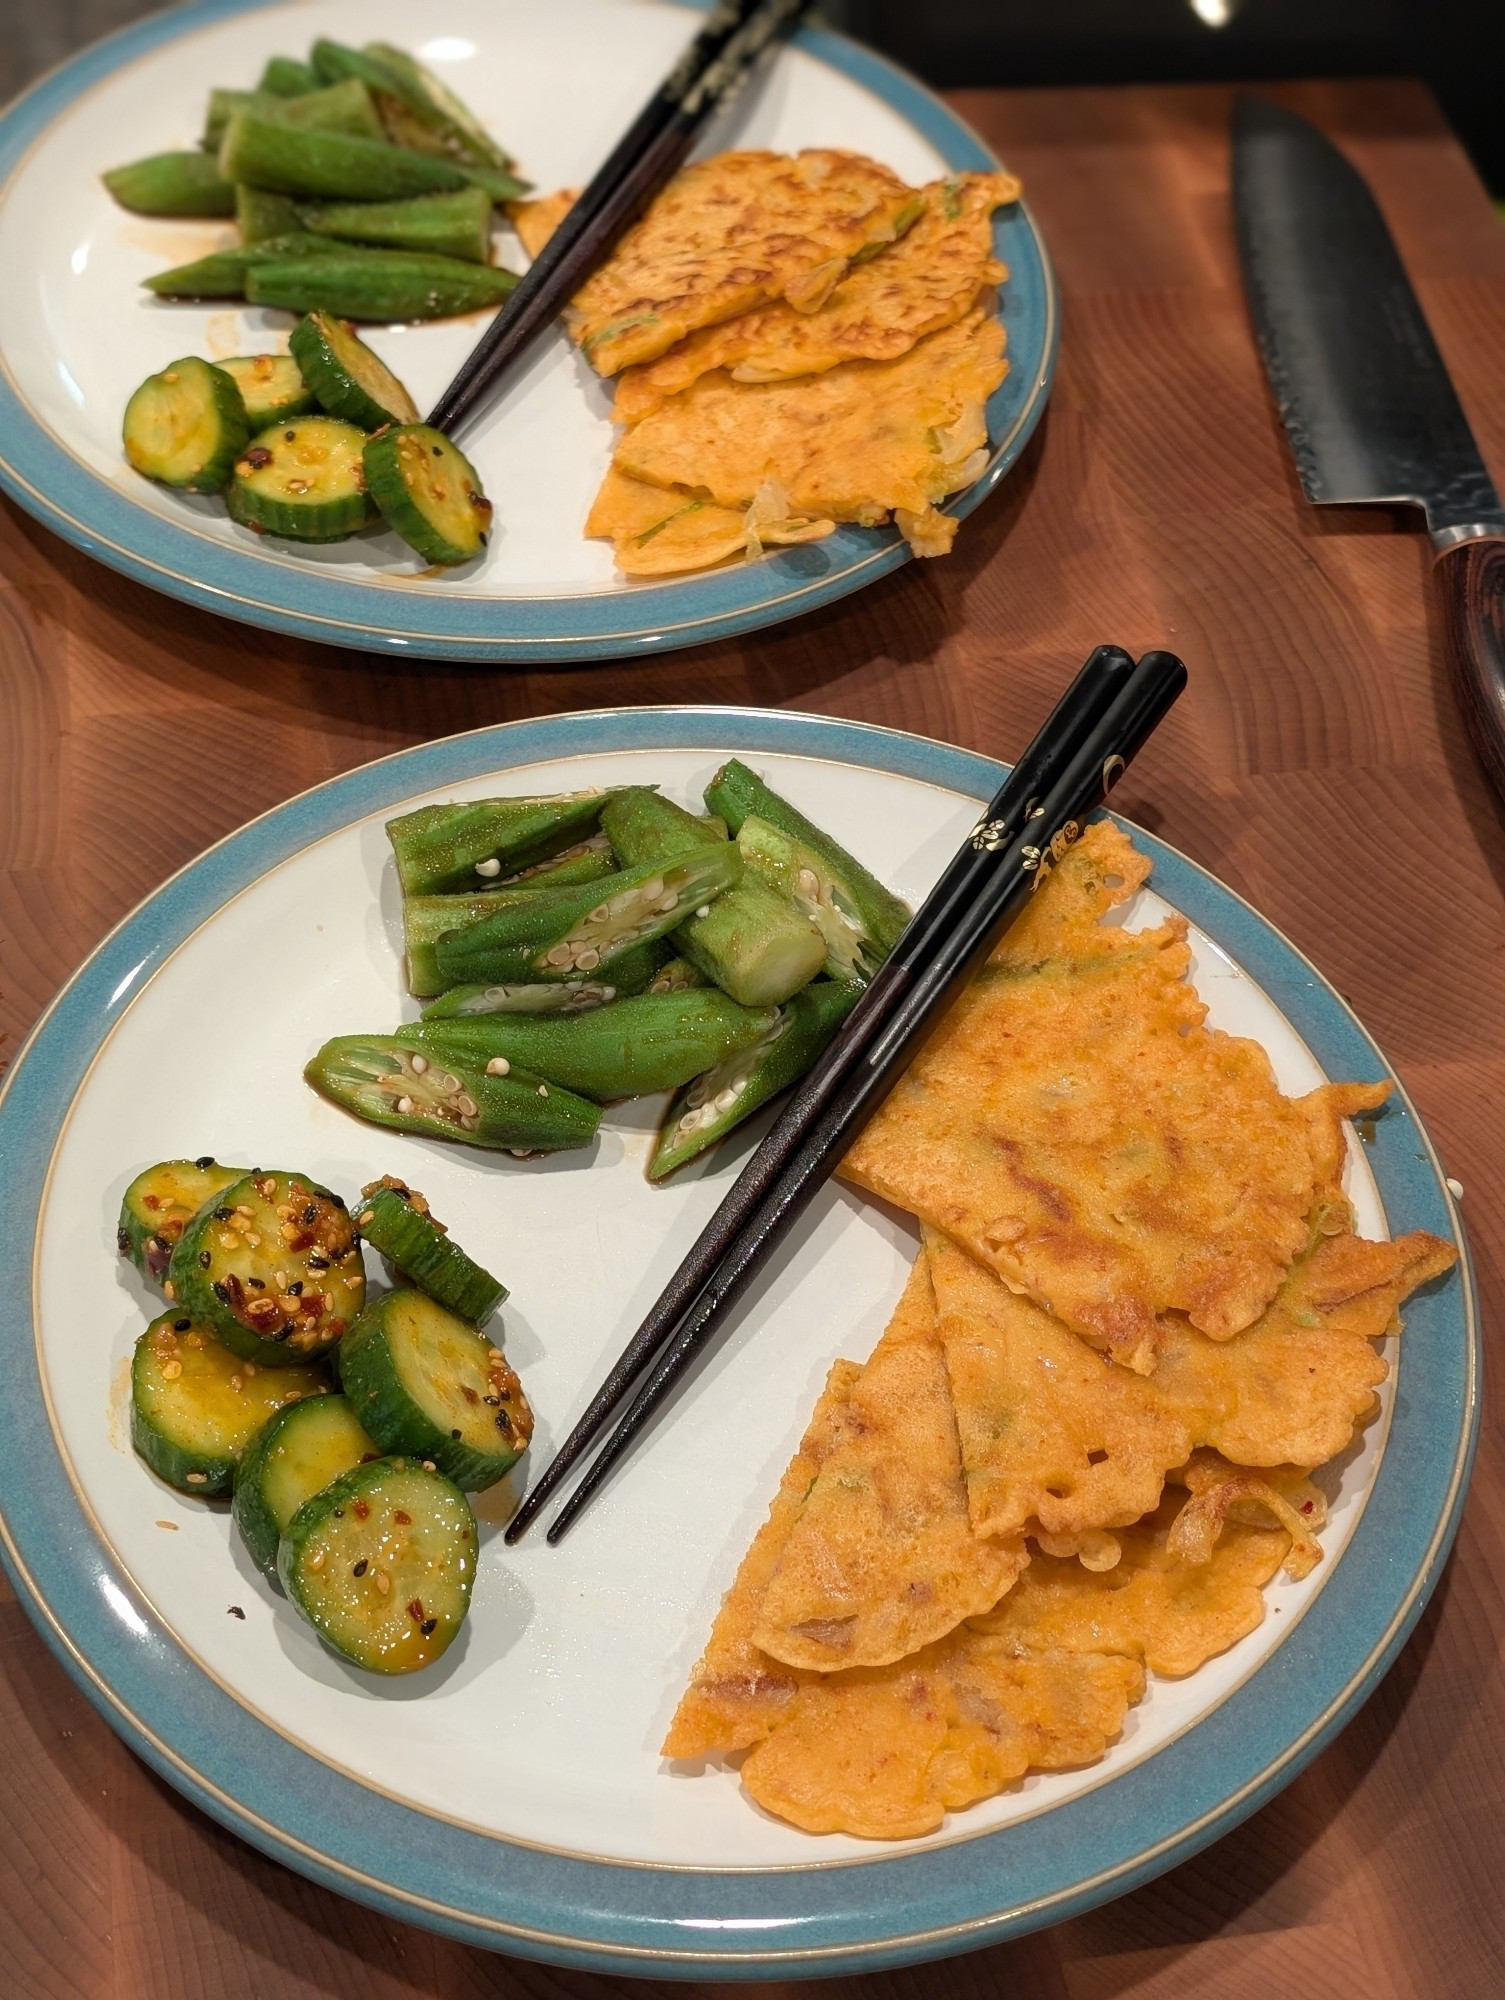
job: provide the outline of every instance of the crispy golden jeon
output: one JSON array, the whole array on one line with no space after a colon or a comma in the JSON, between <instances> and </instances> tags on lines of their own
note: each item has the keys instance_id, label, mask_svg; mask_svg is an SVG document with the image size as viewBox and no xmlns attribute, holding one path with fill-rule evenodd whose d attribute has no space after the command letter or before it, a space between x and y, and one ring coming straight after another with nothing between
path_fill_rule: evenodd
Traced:
<instances>
[{"instance_id":1,"label":"crispy golden jeon","mask_svg":"<svg viewBox=\"0 0 1505 2000\"><path fill-rule=\"evenodd\" d=\"M848 362L822 374L766 384L737 383L722 371L707 374L626 432L617 448L614 465L628 476L741 511L769 487L786 497L791 517L877 524L893 516L919 553L940 553L949 546L957 524L940 513L934 503L975 480L987 460L986 401L1005 374L1002 326L976 308L955 325L928 336L894 362Z\"/></svg>"},{"instance_id":2,"label":"crispy golden jeon","mask_svg":"<svg viewBox=\"0 0 1505 2000\"><path fill-rule=\"evenodd\" d=\"M1235 1473L1209 1455L1187 1472L1196 1494L1166 1499L1151 1517L1125 1533L1116 1569L1102 1576L1073 1561L1038 1554L996 1610L962 1624L940 1640L883 1667L850 1667L824 1674L783 1664L757 1648L762 1605L810 1483L857 1429L850 1400L862 1371L838 1362L766 1521L728 1593L663 1746L667 1757L697 1758L751 1749L740 1770L746 1791L764 1808L811 1832L842 1831L869 1838L909 1838L936 1830L945 1814L1000 1792L1028 1772L1086 1765L1104 1753L1145 1688L1145 1666L1165 1674L1186 1674L1254 1628L1264 1615L1260 1590L1294 1548L1286 1518L1320 1520L1320 1496L1293 1474L1283 1494ZM1173 1547L1179 1522L1195 1507L1198 1565L1192 1569Z\"/></svg>"},{"instance_id":3,"label":"crispy golden jeon","mask_svg":"<svg viewBox=\"0 0 1505 2000\"><path fill-rule=\"evenodd\" d=\"M1254 1325L1233 1339L1215 1342L1178 1314L1166 1317L1155 1370L1147 1377L1110 1365L1066 1327L938 1232L927 1228L924 1244L937 1299L937 1321L960 1443L971 1522L978 1535L1008 1535L1027 1527L1060 1554L1070 1538L1087 1539L1082 1559L1108 1567L1113 1559L1111 1531L1132 1523L1158 1506L1164 1482L1202 1446L1243 1467L1319 1466L1342 1452L1376 1407L1375 1391L1389 1370L1371 1343L1395 1328L1403 1299L1456 1261L1453 1247L1421 1231L1385 1243L1358 1238L1347 1202L1335 1195L1320 1208L1310 1247L1292 1266L1275 1298Z\"/></svg>"},{"instance_id":4,"label":"crispy golden jeon","mask_svg":"<svg viewBox=\"0 0 1505 2000\"><path fill-rule=\"evenodd\" d=\"M1022 1535L984 1536L973 1533L928 1266L918 1258L893 1318L859 1377L847 1390L840 1426L833 1432L764 1589L752 1638L756 1648L785 1664L819 1670L888 1664L938 1640L967 1617L994 1606L1029 1560Z\"/></svg>"},{"instance_id":5,"label":"crispy golden jeon","mask_svg":"<svg viewBox=\"0 0 1505 2000\"><path fill-rule=\"evenodd\" d=\"M665 575L705 567L737 554L757 555L764 548L819 539L833 531L834 522L824 519L811 520L792 516L785 496L771 483L744 509L723 508L678 489L648 485L611 467L598 493L585 526L587 536L609 538L614 542L617 565L625 574L643 576Z\"/></svg>"},{"instance_id":6,"label":"crispy golden jeon","mask_svg":"<svg viewBox=\"0 0 1505 2000\"><path fill-rule=\"evenodd\" d=\"M1019 198L1020 186L1015 178L1002 172L964 174L923 188L920 218L892 246L853 265L821 307L803 313L784 300L691 334L655 361L625 370L619 377L613 414L618 423L632 425L710 371L724 368L736 382L760 383L824 372L848 360L896 360L924 336L956 323L973 305L982 287L1002 282L1008 273L993 255L992 211Z\"/></svg>"},{"instance_id":7,"label":"crispy golden jeon","mask_svg":"<svg viewBox=\"0 0 1505 2000\"><path fill-rule=\"evenodd\" d=\"M512 202L507 205L507 214L530 261L535 259L578 197L578 189L567 188L533 199Z\"/></svg>"},{"instance_id":8,"label":"crispy golden jeon","mask_svg":"<svg viewBox=\"0 0 1505 2000\"><path fill-rule=\"evenodd\" d=\"M1382 1104L1388 1084L1328 1084L1294 1100L1282 1095L1262 1046L1206 1027L1206 1008L1187 978L1190 956L1183 918L1135 934L1101 919L1142 884L1150 866L1111 822L1095 823L1064 854L1018 922L844 1159L842 1175L947 1232L999 1275L1115 1359L1144 1374L1153 1369L1174 1311L1215 1341L1234 1337L1261 1316L1308 1237L1308 1216L1339 1176L1344 1153L1341 1118Z\"/></svg>"},{"instance_id":9,"label":"crispy golden jeon","mask_svg":"<svg viewBox=\"0 0 1505 2000\"><path fill-rule=\"evenodd\" d=\"M860 154L812 148L792 156L763 151L728 152L689 166L675 177L571 301L567 316L570 331L598 373L609 377L630 364L651 361L688 334L780 298L807 312L822 305L855 257L895 240L920 215L920 196L888 169Z\"/></svg>"}]
</instances>

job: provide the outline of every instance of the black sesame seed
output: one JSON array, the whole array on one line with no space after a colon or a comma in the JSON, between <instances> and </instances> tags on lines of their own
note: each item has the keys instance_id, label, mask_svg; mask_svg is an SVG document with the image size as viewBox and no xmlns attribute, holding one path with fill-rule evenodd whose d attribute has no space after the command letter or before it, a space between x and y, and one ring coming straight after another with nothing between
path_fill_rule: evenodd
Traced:
<instances>
[{"instance_id":1,"label":"black sesame seed","mask_svg":"<svg viewBox=\"0 0 1505 2000\"><path fill-rule=\"evenodd\" d=\"M237 1605L232 1605L228 1607L227 1614L244 1621L246 1616L243 1608Z\"/></svg>"},{"instance_id":2,"label":"black sesame seed","mask_svg":"<svg viewBox=\"0 0 1505 2000\"><path fill-rule=\"evenodd\" d=\"M174 1321L173 1326L175 1332L185 1332L191 1329L192 1322L190 1317L183 1317Z\"/></svg>"},{"instance_id":3,"label":"black sesame seed","mask_svg":"<svg viewBox=\"0 0 1505 2000\"><path fill-rule=\"evenodd\" d=\"M344 1199L337 1194L331 1194L328 1198L336 1207L342 1210L346 1209L347 1205Z\"/></svg>"},{"instance_id":4,"label":"black sesame seed","mask_svg":"<svg viewBox=\"0 0 1505 2000\"><path fill-rule=\"evenodd\" d=\"M131 1249L131 1241L128 1231L123 1228L117 1231L117 1245L118 1253L122 1256L129 1256Z\"/></svg>"},{"instance_id":5,"label":"black sesame seed","mask_svg":"<svg viewBox=\"0 0 1505 2000\"><path fill-rule=\"evenodd\" d=\"M499 1411L496 1420L497 1428L505 1432L510 1433L512 1429L511 1421L506 1411Z\"/></svg>"},{"instance_id":6,"label":"black sesame seed","mask_svg":"<svg viewBox=\"0 0 1505 2000\"><path fill-rule=\"evenodd\" d=\"M344 1510L337 1508L333 1510L333 1519L344 1519Z\"/></svg>"},{"instance_id":7,"label":"black sesame seed","mask_svg":"<svg viewBox=\"0 0 1505 2000\"><path fill-rule=\"evenodd\" d=\"M201 1268L208 1269L212 1263L211 1253L206 1249L199 1252L199 1263Z\"/></svg>"},{"instance_id":8,"label":"black sesame seed","mask_svg":"<svg viewBox=\"0 0 1505 2000\"><path fill-rule=\"evenodd\" d=\"M322 1258L310 1256L307 1261L307 1267L311 1270L323 1271L329 1269L329 1260Z\"/></svg>"},{"instance_id":9,"label":"black sesame seed","mask_svg":"<svg viewBox=\"0 0 1505 2000\"><path fill-rule=\"evenodd\" d=\"M206 1170L215 1164L214 1157L209 1155L205 1155L196 1159L194 1164L201 1171Z\"/></svg>"},{"instance_id":10,"label":"black sesame seed","mask_svg":"<svg viewBox=\"0 0 1505 2000\"><path fill-rule=\"evenodd\" d=\"M229 1206L221 1206L216 1208L213 1212L215 1219L224 1221L228 1220L232 1217L233 1211Z\"/></svg>"},{"instance_id":11,"label":"black sesame seed","mask_svg":"<svg viewBox=\"0 0 1505 2000\"><path fill-rule=\"evenodd\" d=\"M436 1628L438 1622L436 1617L430 1617L421 1622L420 1629L423 1636L431 1636Z\"/></svg>"},{"instance_id":12,"label":"black sesame seed","mask_svg":"<svg viewBox=\"0 0 1505 2000\"><path fill-rule=\"evenodd\" d=\"M303 1209L301 1220L304 1226L311 1226L318 1220L318 1210L316 1204L310 1203Z\"/></svg>"},{"instance_id":13,"label":"black sesame seed","mask_svg":"<svg viewBox=\"0 0 1505 2000\"><path fill-rule=\"evenodd\" d=\"M431 446L432 455L437 458L442 457L442 449L439 445Z\"/></svg>"},{"instance_id":14,"label":"black sesame seed","mask_svg":"<svg viewBox=\"0 0 1505 2000\"><path fill-rule=\"evenodd\" d=\"M222 1303L229 1303L229 1288L221 1281L215 1281L212 1288L217 1299Z\"/></svg>"},{"instance_id":15,"label":"black sesame seed","mask_svg":"<svg viewBox=\"0 0 1505 2000\"><path fill-rule=\"evenodd\" d=\"M450 1433L452 1440L458 1441L461 1439L462 1433L460 1429L452 1429Z\"/></svg>"},{"instance_id":16,"label":"black sesame seed","mask_svg":"<svg viewBox=\"0 0 1505 2000\"><path fill-rule=\"evenodd\" d=\"M256 1290L261 1291L265 1289L265 1281L255 1277L248 1277L246 1283L252 1288Z\"/></svg>"},{"instance_id":17,"label":"black sesame seed","mask_svg":"<svg viewBox=\"0 0 1505 2000\"><path fill-rule=\"evenodd\" d=\"M303 1289L303 1280L298 1280L291 1283L287 1288L289 1293L295 1296L300 1295Z\"/></svg>"},{"instance_id":18,"label":"black sesame seed","mask_svg":"<svg viewBox=\"0 0 1505 2000\"><path fill-rule=\"evenodd\" d=\"M498 1407L500 1399L496 1396L492 1395L488 1395L483 1398L484 1403L493 1407Z\"/></svg>"},{"instance_id":19,"label":"black sesame seed","mask_svg":"<svg viewBox=\"0 0 1505 2000\"><path fill-rule=\"evenodd\" d=\"M353 1566L353 1575L358 1578L362 1576L366 1573L368 1566L368 1560L364 1558L357 1561Z\"/></svg>"}]
</instances>

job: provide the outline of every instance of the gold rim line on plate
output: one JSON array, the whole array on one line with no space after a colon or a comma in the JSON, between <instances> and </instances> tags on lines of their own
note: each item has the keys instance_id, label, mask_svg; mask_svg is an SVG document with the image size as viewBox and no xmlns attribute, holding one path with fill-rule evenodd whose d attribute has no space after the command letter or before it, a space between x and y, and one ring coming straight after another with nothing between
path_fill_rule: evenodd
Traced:
<instances>
[{"instance_id":1,"label":"gold rim line on plate","mask_svg":"<svg viewBox=\"0 0 1505 2000\"><path fill-rule=\"evenodd\" d=\"M527 646L604 645L705 627L710 631L728 621L793 604L837 581L853 579L894 552L894 543L867 553L836 574L791 589L767 604L704 614L672 623L653 622L616 631L566 636L442 633L362 622L355 613L348 617L267 605L264 599L218 586L143 554L82 521L34 485L0 451L0 472L48 513L93 542L136 565L222 601L341 630L369 632L385 638L460 646L494 646L500 639ZM232 555L262 562L275 572L285 571L356 590L375 588L404 594L428 586L427 578L378 575L351 580L308 570L292 554L267 555L264 551L213 535L186 519L159 514L133 501L131 494L87 460L23 392L4 350L0 347L0 376L22 409L53 446L106 491L137 507L147 518ZM112 69L67 103L29 143L0 187L0 218L31 158L60 122L132 67L157 55L163 46L179 47L253 13L295 4L295 0L269 0L265 7L203 25ZM485 596L468 593L447 599L445 603L509 608L540 604L594 603L620 598L641 601L652 593L683 588L689 576L712 576L733 566L724 564L657 583L618 583L598 591ZM946 499L964 497L991 479L996 485L999 462L1046 395L1047 377L1037 371L1017 417L992 450L986 468L971 485ZM1010 204L1024 220L1035 243L1044 281L1045 321L1042 351L1048 359L1055 340L1060 305L1053 266L1026 201ZM1003 165L975 129L947 106L947 113L998 169ZM67 65L66 61L43 73L6 111L5 116ZM785 52L841 75L817 55L793 48ZM898 65L880 57L881 64L912 89L915 82ZM97 47L131 31L130 24L90 46ZM925 138L895 106L884 105L921 137ZM914 559L907 549L901 551L899 567ZM851 38L823 29L839 42ZM180 0L175 12L196 2Z\"/></svg>"},{"instance_id":2,"label":"gold rim line on plate","mask_svg":"<svg viewBox=\"0 0 1505 2000\"><path fill-rule=\"evenodd\" d=\"M851 1856L804 1862L744 1864L729 1863L697 1868L694 1864L648 1861L611 1855L604 1855L529 1839L525 1836L502 1832L415 1802L343 1764L289 1731L255 1705L211 1667L183 1637L174 1623L164 1616L149 1593L140 1585L129 1565L125 1563L83 1489L63 1438L52 1400L48 1375L41 1347L41 1321L40 1280L37 1254L33 1254L33 1328L39 1381L58 1453L76 1500L100 1543L107 1550L122 1576L126 1579L159 1626L206 1677L240 1707L296 1749L368 1790L423 1813L427 1816L481 1836L570 1859L608 1865L646 1868L660 1872L734 1873L765 1873L802 1872L810 1868L827 1868L871 1865L894 1856L892 1850L879 1850L869 1855ZM1337 1552L1332 1565L1298 1608L1278 1639L1212 1702L1170 1734L1153 1744L1146 1744L1137 1755L1127 1756L1090 1783L1071 1793L1067 1799L1043 1801L1031 1810L1014 1816L1005 1822L960 1829L941 1839L930 1838L906 1847L901 1851L908 1854L977 1839L1022 1823L1044 1811L1055 1810L1115 1779L1168 1747L1193 1727L1215 1712L1247 1683L1248 1679L1266 1663L1294 1629L1341 1563L1353 1536L1357 1532L1384 1455L1393 1414L1393 1387L1387 1383L1387 1392L1382 1401L1382 1426L1377 1450L1362 1493L1358 1496L1342 1549ZM335 828L275 863L224 901L185 937L152 973L132 997L96 1049L76 1090L55 1141L44 1182L42 1203L45 1207L57 1159L76 1107L96 1066L103 1056L116 1031L141 996L167 966L235 902L292 862L301 859L319 847L368 825L394 808L388 805ZM1302 1037L1264 988L1207 933L1202 933L1236 969L1240 978L1245 980L1268 1003L1322 1076L1325 1072ZM528 763L496 767L514 773L607 755L653 756L665 754L665 746L622 752L581 751L564 757L535 759ZM957 792L952 788L910 778L905 774L888 771L879 774L912 784L970 804L966 794ZM874 767L846 764L835 758L824 758L807 754L773 752L788 756L789 761L822 763L845 769L870 770ZM675 754L719 756L723 751L690 744L670 746ZM860 725L875 734L891 735L903 733L886 730L877 725ZM459 732L451 741L458 741L469 735L484 735L487 731ZM332 779L310 789L310 793L322 790L327 785L339 783L341 779ZM374 760L378 764L406 754L395 751L388 759ZM506 728L524 727L525 722L499 726ZM419 791L408 797L419 798L427 795ZM476 776L482 780L488 774L482 773ZM1358 1148L1358 1157L1362 1158L1362 1150ZM609 710L598 714L612 714Z\"/></svg>"}]
</instances>

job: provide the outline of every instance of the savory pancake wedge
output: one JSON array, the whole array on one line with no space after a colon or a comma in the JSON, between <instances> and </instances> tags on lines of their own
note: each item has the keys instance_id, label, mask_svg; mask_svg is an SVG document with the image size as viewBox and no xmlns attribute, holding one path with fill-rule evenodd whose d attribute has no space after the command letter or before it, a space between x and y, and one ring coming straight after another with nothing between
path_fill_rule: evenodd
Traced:
<instances>
[{"instance_id":1,"label":"savory pancake wedge","mask_svg":"<svg viewBox=\"0 0 1505 2000\"><path fill-rule=\"evenodd\" d=\"M1229 1341L1213 1341L1178 1314L1165 1319L1156 1368L1148 1377L1110 1366L1073 1332L938 1232L926 1229L925 1238L974 1528L979 1534L1009 1534L1035 1523L1051 1537L1077 1537L1130 1524L1159 1505L1164 1482L1201 1447L1212 1447L1238 1467L1319 1466L1344 1451L1375 1406L1375 1392L1389 1371L1372 1343L1398 1325L1398 1309L1410 1292L1457 1261L1453 1247L1421 1231L1389 1242L1353 1236L1351 1212L1340 1198L1329 1204L1311 1248L1293 1264L1275 1298L1255 1324Z\"/></svg>"},{"instance_id":2,"label":"savory pancake wedge","mask_svg":"<svg viewBox=\"0 0 1505 2000\"><path fill-rule=\"evenodd\" d=\"M1308 1217L1342 1172L1342 1118L1383 1103L1388 1084L1328 1084L1295 1099L1283 1095L1262 1045L1208 1028L1205 1006L1190 982L1186 923L1180 916L1135 933L1099 920L1129 897L1148 871L1126 836L1106 820L1090 826L1062 856L1014 927L847 1154L840 1173L953 1236L1014 1289L1022 1290L1115 1359L1143 1373L1154 1368L1167 1313L1180 1312L1212 1339L1230 1339L1258 1319L1308 1238Z\"/></svg>"},{"instance_id":3,"label":"savory pancake wedge","mask_svg":"<svg viewBox=\"0 0 1505 2000\"><path fill-rule=\"evenodd\" d=\"M957 324L928 336L894 362L848 362L822 374L769 384L740 384L721 371L704 376L626 433L616 450L616 469L646 483L681 489L732 510L745 509L769 483L787 495L792 516L876 525L894 515L920 553L940 553L956 525L939 514L934 503L976 479L986 461L986 401L1005 375L1002 328L996 320L975 309Z\"/></svg>"},{"instance_id":4,"label":"savory pancake wedge","mask_svg":"<svg viewBox=\"0 0 1505 2000\"><path fill-rule=\"evenodd\" d=\"M653 486L629 477L612 467L594 500L585 528L586 535L613 540L617 567L628 575L652 577L705 568L737 555L758 555L763 547L817 540L834 531L834 521L791 517L787 499L771 483L744 509L722 508L683 489Z\"/></svg>"},{"instance_id":5,"label":"savory pancake wedge","mask_svg":"<svg viewBox=\"0 0 1505 2000\"><path fill-rule=\"evenodd\" d=\"M572 334L598 373L610 376L632 363L650 361L692 332L779 298L806 312L822 304L858 254L895 240L920 214L921 197L886 168L858 154L813 148L793 156L755 151L725 153L682 169L574 297L566 314Z\"/></svg>"},{"instance_id":6,"label":"savory pancake wedge","mask_svg":"<svg viewBox=\"0 0 1505 2000\"><path fill-rule=\"evenodd\" d=\"M969 1616L993 1607L1029 1560L1021 1536L977 1536L972 1528L929 1271L924 1255L917 1259L891 1322L845 1400L842 1433L820 1465L765 1587L752 1637L756 1647L785 1664L819 1671L890 1663L942 1637Z\"/></svg>"},{"instance_id":7,"label":"savory pancake wedge","mask_svg":"<svg viewBox=\"0 0 1505 2000\"><path fill-rule=\"evenodd\" d=\"M970 173L925 187L921 217L896 243L853 265L822 306L804 313L782 301L694 333L653 362L626 370L619 378L613 415L619 423L632 425L711 370L724 369L738 382L760 383L823 372L849 360L894 360L924 336L956 322L971 308L983 286L1000 282L1008 275L993 255L991 213L1019 196L1019 182L1005 173Z\"/></svg>"}]
</instances>

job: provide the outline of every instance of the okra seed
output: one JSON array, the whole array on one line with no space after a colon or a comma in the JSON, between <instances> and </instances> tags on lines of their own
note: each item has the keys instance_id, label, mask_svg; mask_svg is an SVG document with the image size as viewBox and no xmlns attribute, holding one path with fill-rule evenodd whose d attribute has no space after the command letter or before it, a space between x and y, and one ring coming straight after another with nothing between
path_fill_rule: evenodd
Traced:
<instances>
[{"instance_id":1,"label":"okra seed","mask_svg":"<svg viewBox=\"0 0 1505 2000\"><path fill-rule=\"evenodd\" d=\"M734 1088L725 1088L718 1092L713 1102L716 1110L723 1113L731 1108L736 1101L739 1092Z\"/></svg>"},{"instance_id":2,"label":"okra seed","mask_svg":"<svg viewBox=\"0 0 1505 2000\"><path fill-rule=\"evenodd\" d=\"M550 948L545 957L545 963L551 966L563 968L571 963L573 958L573 948L567 943L562 942Z\"/></svg>"},{"instance_id":3,"label":"okra seed","mask_svg":"<svg viewBox=\"0 0 1505 2000\"><path fill-rule=\"evenodd\" d=\"M486 1074L503 1078L510 1073L510 1063L507 1058L498 1056L489 1060L486 1066Z\"/></svg>"},{"instance_id":4,"label":"okra seed","mask_svg":"<svg viewBox=\"0 0 1505 2000\"><path fill-rule=\"evenodd\" d=\"M586 921L595 924L603 924L607 921L610 911L608 904L604 903L598 905L588 913Z\"/></svg>"},{"instance_id":5,"label":"okra seed","mask_svg":"<svg viewBox=\"0 0 1505 2000\"><path fill-rule=\"evenodd\" d=\"M697 918L703 919L709 915L709 904L698 907L696 914Z\"/></svg>"},{"instance_id":6,"label":"okra seed","mask_svg":"<svg viewBox=\"0 0 1505 2000\"><path fill-rule=\"evenodd\" d=\"M539 1083L537 1094L544 1098L548 1097L549 1093L546 1084Z\"/></svg>"},{"instance_id":7,"label":"okra seed","mask_svg":"<svg viewBox=\"0 0 1505 2000\"><path fill-rule=\"evenodd\" d=\"M500 860L494 857L475 863L475 870L476 874L485 878L493 878L501 873L501 865Z\"/></svg>"},{"instance_id":8,"label":"okra seed","mask_svg":"<svg viewBox=\"0 0 1505 2000\"><path fill-rule=\"evenodd\" d=\"M658 900L657 907L660 913L667 914L673 911L677 905L678 897L674 891L668 891Z\"/></svg>"},{"instance_id":9,"label":"okra seed","mask_svg":"<svg viewBox=\"0 0 1505 2000\"><path fill-rule=\"evenodd\" d=\"M395 1108L399 1115L407 1115L411 1113L413 1108L412 1099L407 1096L401 1096L396 1101Z\"/></svg>"},{"instance_id":10,"label":"okra seed","mask_svg":"<svg viewBox=\"0 0 1505 2000\"><path fill-rule=\"evenodd\" d=\"M578 968L583 971L590 971L596 969L600 963L600 952L592 948L588 947L577 952L575 961Z\"/></svg>"},{"instance_id":11,"label":"okra seed","mask_svg":"<svg viewBox=\"0 0 1505 2000\"><path fill-rule=\"evenodd\" d=\"M414 1054L410 1059L410 1065L414 1074L422 1076L429 1067L428 1059L420 1054Z\"/></svg>"},{"instance_id":12,"label":"okra seed","mask_svg":"<svg viewBox=\"0 0 1505 2000\"><path fill-rule=\"evenodd\" d=\"M476 1116L478 1108L474 1099L467 1093L462 1092L455 1098L455 1105L464 1120L469 1120Z\"/></svg>"}]
</instances>

